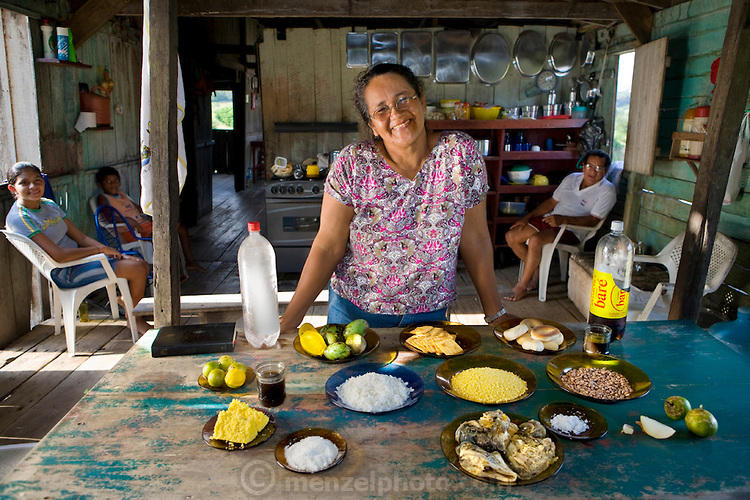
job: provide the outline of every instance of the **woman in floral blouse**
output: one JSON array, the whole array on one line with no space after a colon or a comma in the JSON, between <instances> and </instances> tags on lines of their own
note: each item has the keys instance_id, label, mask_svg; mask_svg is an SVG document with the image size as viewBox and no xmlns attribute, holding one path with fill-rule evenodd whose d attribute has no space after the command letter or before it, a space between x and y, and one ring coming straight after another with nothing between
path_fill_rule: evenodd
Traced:
<instances>
[{"instance_id":1,"label":"woman in floral blouse","mask_svg":"<svg viewBox=\"0 0 750 500\"><path fill-rule=\"evenodd\" d=\"M374 139L349 145L342 150L327 176L321 214L321 225L305 265L295 294L281 319L281 331L294 331L317 295L330 280L328 323L345 323L362 317L373 327L394 327L428 321L445 320L448 306L456 299L455 280L459 251L478 293L488 322L497 323L505 314L495 280L492 248L486 218L487 175L483 159L473 139L461 132L435 132L427 130L425 124L426 99L420 82L407 67L395 64L380 64L360 74L355 84L355 106L373 133Z\"/></svg>"}]
</instances>

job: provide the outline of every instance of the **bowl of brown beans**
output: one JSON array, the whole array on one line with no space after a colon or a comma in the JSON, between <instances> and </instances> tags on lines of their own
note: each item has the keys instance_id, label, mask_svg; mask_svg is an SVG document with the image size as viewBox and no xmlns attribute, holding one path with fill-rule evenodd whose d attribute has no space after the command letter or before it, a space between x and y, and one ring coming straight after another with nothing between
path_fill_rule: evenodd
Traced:
<instances>
[{"instance_id":1,"label":"bowl of brown beans","mask_svg":"<svg viewBox=\"0 0 750 500\"><path fill-rule=\"evenodd\" d=\"M648 393L651 387L651 382L648 376L641 370L630 363L614 357L603 355L593 355L582 353L572 353L558 356L549 361L546 368L547 375L559 387L565 391L588 400L605 403L612 403L640 398Z\"/></svg>"}]
</instances>

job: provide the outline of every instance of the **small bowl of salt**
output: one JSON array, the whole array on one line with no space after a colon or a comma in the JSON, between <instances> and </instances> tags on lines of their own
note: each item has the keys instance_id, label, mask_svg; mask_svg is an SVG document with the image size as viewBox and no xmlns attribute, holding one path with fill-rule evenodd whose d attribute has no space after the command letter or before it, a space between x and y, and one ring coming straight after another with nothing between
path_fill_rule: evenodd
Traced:
<instances>
[{"instance_id":1,"label":"small bowl of salt","mask_svg":"<svg viewBox=\"0 0 750 500\"><path fill-rule=\"evenodd\" d=\"M346 454L347 446L346 442L341 435L331 430L323 428L306 428L294 432L286 436L277 446L275 450L275 457L278 464L291 471L306 474L312 474L329 469L340 463Z\"/></svg>"},{"instance_id":2,"label":"small bowl of salt","mask_svg":"<svg viewBox=\"0 0 750 500\"><path fill-rule=\"evenodd\" d=\"M576 403L562 402L548 404L539 410L539 421L550 431L563 438L574 440L586 440L595 439L603 436L607 433L608 427L607 421L600 413L593 409Z\"/></svg>"}]
</instances>

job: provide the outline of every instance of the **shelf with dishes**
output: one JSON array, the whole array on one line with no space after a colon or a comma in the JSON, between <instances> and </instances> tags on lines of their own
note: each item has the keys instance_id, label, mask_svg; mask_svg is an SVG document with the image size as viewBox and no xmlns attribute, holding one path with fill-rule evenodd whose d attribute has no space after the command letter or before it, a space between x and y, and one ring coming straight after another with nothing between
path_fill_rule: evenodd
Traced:
<instances>
[{"instance_id":1,"label":"shelf with dishes","mask_svg":"<svg viewBox=\"0 0 750 500\"><path fill-rule=\"evenodd\" d=\"M496 120L443 120L427 121L429 130L462 130L479 141L479 150L484 154L490 189L487 199L488 226L495 249L506 248L504 233L515 221L551 195L563 178L575 170L579 155L575 145L579 129L586 123L586 119L531 120L500 119ZM526 170L526 176L519 178L510 171ZM506 213L504 203L513 204L513 213Z\"/></svg>"}]
</instances>

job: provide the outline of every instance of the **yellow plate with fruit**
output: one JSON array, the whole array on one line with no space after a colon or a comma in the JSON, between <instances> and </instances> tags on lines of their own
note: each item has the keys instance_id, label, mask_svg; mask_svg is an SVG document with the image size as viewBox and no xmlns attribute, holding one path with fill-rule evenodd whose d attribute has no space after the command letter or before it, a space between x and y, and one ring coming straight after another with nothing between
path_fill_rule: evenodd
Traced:
<instances>
[{"instance_id":1,"label":"yellow plate with fruit","mask_svg":"<svg viewBox=\"0 0 750 500\"><path fill-rule=\"evenodd\" d=\"M334 324L328 324L317 328L308 323L301 325L298 336L294 339L293 345L298 352L308 357L327 363L336 364L348 362L363 358L376 350L380 342L379 336L362 320L356 320L348 325ZM354 333L349 332L351 327Z\"/></svg>"}]
</instances>

